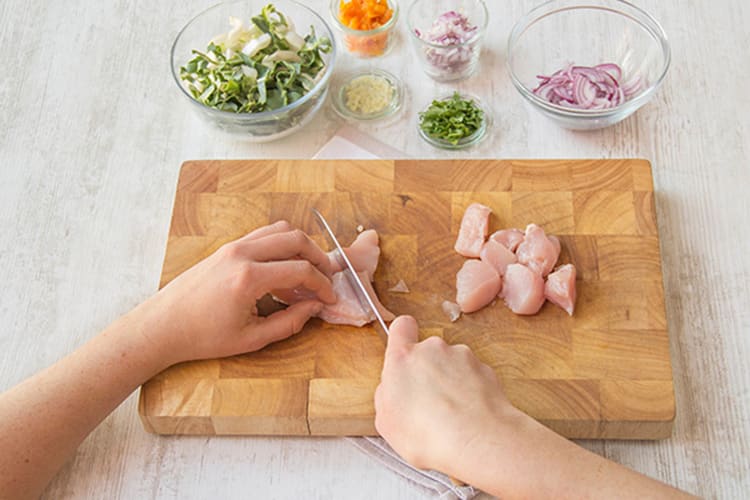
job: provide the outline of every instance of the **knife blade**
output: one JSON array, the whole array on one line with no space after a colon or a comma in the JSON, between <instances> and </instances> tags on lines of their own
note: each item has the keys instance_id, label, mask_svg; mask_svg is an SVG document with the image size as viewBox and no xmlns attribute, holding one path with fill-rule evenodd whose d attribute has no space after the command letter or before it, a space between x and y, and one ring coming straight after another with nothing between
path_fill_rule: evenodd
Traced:
<instances>
[{"instance_id":1,"label":"knife blade","mask_svg":"<svg viewBox=\"0 0 750 500\"><path fill-rule=\"evenodd\" d=\"M377 308L373 299L368 292L351 262L347 256L324 216L315 208L311 209L328 240L334 247L334 254L339 263L343 265L345 274L356 295L363 310L372 312L383 331L378 330L378 333L383 341L387 344L387 337L389 330L387 325Z\"/></svg>"}]
</instances>

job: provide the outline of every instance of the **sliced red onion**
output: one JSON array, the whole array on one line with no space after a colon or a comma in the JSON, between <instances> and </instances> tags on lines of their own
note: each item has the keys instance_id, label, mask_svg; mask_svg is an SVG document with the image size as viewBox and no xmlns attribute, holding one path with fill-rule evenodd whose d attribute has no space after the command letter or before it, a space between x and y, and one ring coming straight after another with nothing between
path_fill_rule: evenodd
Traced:
<instances>
[{"instance_id":1,"label":"sliced red onion","mask_svg":"<svg viewBox=\"0 0 750 500\"><path fill-rule=\"evenodd\" d=\"M598 64L600 65L595 66L595 69L606 72L614 79L617 81L621 80L622 76L622 70L617 64L611 63Z\"/></svg>"},{"instance_id":2,"label":"sliced red onion","mask_svg":"<svg viewBox=\"0 0 750 500\"><path fill-rule=\"evenodd\" d=\"M416 29L414 30L417 37L432 44L446 46L445 48L433 47L424 47L425 56L427 63L443 76L448 77L454 74L459 74L467 70L474 62L478 56L480 48L478 44L463 45L473 40L478 34L479 30L478 26L472 24L466 16L455 11L448 11L437 17L428 32L424 33Z\"/></svg>"},{"instance_id":3,"label":"sliced red onion","mask_svg":"<svg viewBox=\"0 0 750 500\"><path fill-rule=\"evenodd\" d=\"M538 75L539 85L532 91L537 95L556 105L579 109L597 110L613 108L625 102L639 92L644 87L642 77L636 76L627 82L621 84L623 70L615 63L604 63L593 67L568 65L549 76Z\"/></svg>"}]
</instances>

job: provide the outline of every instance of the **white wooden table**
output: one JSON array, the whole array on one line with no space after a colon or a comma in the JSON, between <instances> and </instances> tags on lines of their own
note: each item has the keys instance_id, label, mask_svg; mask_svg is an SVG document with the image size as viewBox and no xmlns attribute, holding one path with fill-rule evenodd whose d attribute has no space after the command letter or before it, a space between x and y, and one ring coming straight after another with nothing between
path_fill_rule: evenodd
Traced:
<instances>
[{"instance_id":1,"label":"white wooden table","mask_svg":"<svg viewBox=\"0 0 750 500\"><path fill-rule=\"evenodd\" d=\"M169 46L183 22L212 2L204 0L120 2L5 0L0 5L0 388L8 388L76 348L119 315L155 291L164 251L175 184L181 161L194 158L310 157L343 125L328 105L305 130L273 144L244 143L205 128L183 103L169 72ZM662 22L672 43L673 63L666 82L652 103L623 123L602 131L579 133L561 130L527 108L513 89L504 66L506 37L514 20L536 2L487 0L492 20L480 73L458 87L483 97L495 115L493 133L472 155L478 157L523 158L552 157L646 157L653 162L678 411L673 439L661 442L590 442L586 447L645 473L706 497L738 498L750 491L750 293L750 202L750 90L750 4L742 0L703 2L642 0L638 2ZM408 484L339 439L160 437L143 432L132 396L92 434L47 491L48 498L419 498ZM420 140L414 130L415 112L451 87L429 81L415 65L405 64L411 57L402 18L400 46L378 64L402 77L411 94L399 119L363 126L360 130L414 157L449 157L462 155L435 150ZM309 4L327 13L327 0L309 0Z\"/></svg>"}]
</instances>

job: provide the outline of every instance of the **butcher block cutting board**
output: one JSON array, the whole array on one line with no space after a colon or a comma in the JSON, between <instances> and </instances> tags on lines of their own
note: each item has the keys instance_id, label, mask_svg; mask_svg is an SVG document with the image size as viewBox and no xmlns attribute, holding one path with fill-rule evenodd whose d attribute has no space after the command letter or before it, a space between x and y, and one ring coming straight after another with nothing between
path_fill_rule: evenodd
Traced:
<instances>
[{"instance_id":1,"label":"butcher block cutting board","mask_svg":"<svg viewBox=\"0 0 750 500\"><path fill-rule=\"evenodd\" d=\"M422 336L440 336L448 342L466 344L501 376L511 402L554 430L570 438L658 439L670 436L675 408L651 168L647 160L506 161L496 160L188 161L181 168L161 281L162 286L230 240L271 222L284 218L325 244L310 209L315 206L327 217L342 242L354 240L357 226L376 229L381 236L382 253L374 284L383 303L397 314L411 314L419 320ZM229 358L186 363L169 368L142 386L138 408L145 429L159 434L236 435L375 435L373 397L382 367L384 346L372 325L362 328L328 325L315 318L298 335L257 352ZM452 249L464 209L474 201L492 207L490 231L536 223L562 240L561 263L573 262L578 270L578 300L574 317L548 302L536 316L515 316L500 302L451 323L441 308L442 301L455 299L455 274L465 260ZM387 290L403 279L411 293L399 294Z\"/></svg>"}]
</instances>

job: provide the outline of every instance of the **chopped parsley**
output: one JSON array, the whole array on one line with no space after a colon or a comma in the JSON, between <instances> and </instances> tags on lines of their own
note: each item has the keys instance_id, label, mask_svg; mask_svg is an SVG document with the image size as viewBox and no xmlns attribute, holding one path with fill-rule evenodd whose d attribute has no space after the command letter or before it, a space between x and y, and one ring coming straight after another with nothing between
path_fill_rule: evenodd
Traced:
<instances>
[{"instance_id":1,"label":"chopped parsley","mask_svg":"<svg viewBox=\"0 0 750 500\"><path fill-rule=\"evenodd\" d=\"M484 117L484 113L472 99L463 99L457 91L450 98L443 100L433 100L430 106L424 111L419 113L419 125L422 131L432 137L446 141L455 146L463 139L472 135L481 128Z\"/></svg>"}]
</instances>

